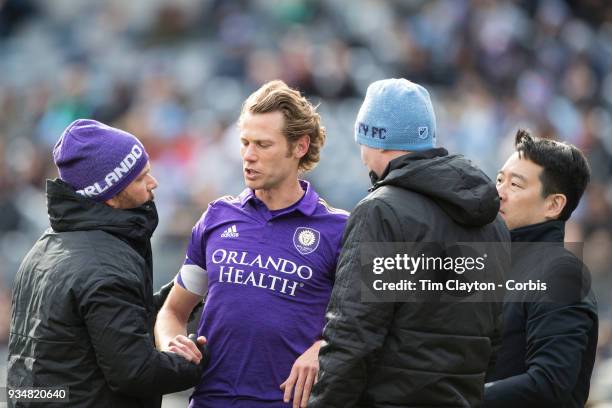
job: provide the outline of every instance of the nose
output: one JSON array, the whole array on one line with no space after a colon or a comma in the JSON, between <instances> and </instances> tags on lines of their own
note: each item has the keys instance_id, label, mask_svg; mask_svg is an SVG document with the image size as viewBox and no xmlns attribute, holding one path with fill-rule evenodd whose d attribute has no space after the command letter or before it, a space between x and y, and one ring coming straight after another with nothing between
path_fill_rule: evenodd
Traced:
<instances>
[{"instance_id":1,"label":"nose","mask_svg":"<svg viewBox=\"0 0 612 408\"><path fill-rule=\"evenodd\" d=\"M150 191L158 187L158 182L154 176L150 174L148 176L149 179L147 184L149 188Z\"/></svg>"},{"instance_id":2,"label":"nose","mask_svg":"<svg viewBox=\"0 0 612 408\"><path fill-rule=\"evenodd\" d=\"M496 187L497 189L498 195L501 201L505 201L506 197L506 192L503 183L497 183Z\"/></svg>"},{"instance_id":3,"label":"nose","mask_svg":"<svg viewBox=\"0 0 612 408\"><path fill-rule=\"evenodd\" d=\"M257 158L253 144L246 145L248 146L243 147L243 160L250 162L253 162L257 160Z\"/></svg>"}]
</instances>

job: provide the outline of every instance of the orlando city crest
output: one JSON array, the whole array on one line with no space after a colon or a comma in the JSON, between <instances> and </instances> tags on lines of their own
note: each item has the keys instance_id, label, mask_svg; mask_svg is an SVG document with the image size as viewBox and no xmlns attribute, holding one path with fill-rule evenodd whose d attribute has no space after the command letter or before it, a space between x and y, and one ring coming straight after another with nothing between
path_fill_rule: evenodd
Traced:
<instances>
[{"instance_id":1,"label":"orlando city crest","mask_svg":"<svg viewBox=\"0 0 612 408\"><path fill-rule=\"evenodd\" d=\"M293 242L295 247L300 253L305 255L311 253L316 250L319 244L320 240L320 235L319 231L311 228L305 227L298 227L294 233Z\"/></svg>"}]
</instances>

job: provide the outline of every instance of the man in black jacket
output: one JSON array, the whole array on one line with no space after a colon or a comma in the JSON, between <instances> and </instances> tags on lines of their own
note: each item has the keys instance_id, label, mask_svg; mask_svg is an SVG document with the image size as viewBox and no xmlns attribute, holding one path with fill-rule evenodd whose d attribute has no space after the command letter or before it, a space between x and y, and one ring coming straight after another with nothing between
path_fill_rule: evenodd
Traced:
<instances>
[{"instance_id":1,"label":"man in black jacket","mask_svg":"<svg viewBox=\"0 0 612 408\"><path fill-rule=\"evenodd\" d=\"M173 353L156 351L152 334L156 311L152 288L152 261L150 239L158 221L153 192L158 183L150 172L148 156L140 142L130 134L92 120L76 120L64 132L52 152L61 178L47 181L48 211L51 225L26 256L19 270L13 287L8 370L9 406L22 407L31 406L24 398L32 387L58 387L64 389L71 407L161 407L161 395L189 388L197 383L202 371L198 363L202 356L193 341ZM67 406L57 393L54 401L46 401L44 406Z\"/></svg>"},{"instance_id":2,"label":"man in black jacket","mask_svg":"<svg viewBox=\"0 0 612 408\"><path fill-rule=\"evenodd\" d=\"M597 305L590 287L589 275L581 261L563 247L565 223L577 205L590 179L590 170L584 155L573 145L532 137L527 131L518 130L515 141L516 151L507 161L497 175L497 187L501 200L500 213L510 230L513 243L510 279L522 283L529 281L547 285L546 290L533 290L520 295L509 292L504 303L504 319L503 340L495 369L489 373L485 390L485 407L498 408L509 407L534 407L543 408L584 407L588 397L590 380L596 352L598 326Z\"/></svg>"},{"instance_id":3,"label":"man in black jacket","mask_svg":"<svg viewBox=\"0 0 612 408\"><path fill-rule=\"evenodd\" d=\"M435 302L362 302L361 297L361 246L369 243L402 242L406 243L425 242L444 245L459 242L508 243L510 238L501 218L497 217L499 202L494 184L485 174L461 156L451 155L443 148L435 148L436 129L433 109L428 92L423 87L403 79L389 79L370 84L355 125L355 137L361 148L362 160L371 172L373 186L369 195L359 203L349 218L338 263L335 283L327 313L327 323L323 335L325 342L320 351L320 374L310 400L309 407L477 407L482 401L485 373L501 327L501 302Z\"/></svg>"}]
</instances>

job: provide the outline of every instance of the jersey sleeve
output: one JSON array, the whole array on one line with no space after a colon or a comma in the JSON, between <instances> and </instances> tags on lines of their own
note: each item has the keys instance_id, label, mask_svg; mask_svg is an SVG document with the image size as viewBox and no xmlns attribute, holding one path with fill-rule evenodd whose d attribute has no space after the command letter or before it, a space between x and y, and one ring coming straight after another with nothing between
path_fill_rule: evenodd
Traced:
<instances>
[{"instance_id":1,"label":"jersey sleeve","mask_svg":"<svg viewBox=\"0 0 612 408\"><path fill-rule=\"evenodd\" d=\"M176 283L188 291L201 296L205 295L208 289L208 277L206 269L206 244L205 237L207 217L207 210L193 228L189 244L187 248L185 260L175 279Z\"/></svg>"}]
</instances>

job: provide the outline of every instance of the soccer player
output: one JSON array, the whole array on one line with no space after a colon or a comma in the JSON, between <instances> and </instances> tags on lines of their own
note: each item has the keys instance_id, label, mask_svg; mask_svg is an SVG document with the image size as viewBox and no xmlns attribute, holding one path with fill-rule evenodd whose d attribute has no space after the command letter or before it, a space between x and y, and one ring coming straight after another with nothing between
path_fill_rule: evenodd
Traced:
<instances>
[{"instance_id":1,"label":"soccer player","mask_svg":"<svg viewBox=\"0 0 612 408\"><path fill-rule=\"evenodd\" d=\"M318 370L318 355L326 308L334 281L334 273L347 213L333 208L320 198L309 183L298 178L301 173L315 167L325 140L325 130L315 109L301 94L279 80L264 84L245 101L239 119L241 153L246 189L237 197L223 197L211 203L193 229L184 264L176 277L176 282L158 316L155 331L158 345L162 350L172 346L192 350L196 347L184 336L188 315L207 293L198 333L209 340L210 362L191 398L191 407L286 407L292 399L294 407L305 406Z\"/></svg>"}]
</instances>

